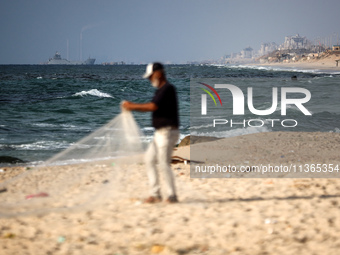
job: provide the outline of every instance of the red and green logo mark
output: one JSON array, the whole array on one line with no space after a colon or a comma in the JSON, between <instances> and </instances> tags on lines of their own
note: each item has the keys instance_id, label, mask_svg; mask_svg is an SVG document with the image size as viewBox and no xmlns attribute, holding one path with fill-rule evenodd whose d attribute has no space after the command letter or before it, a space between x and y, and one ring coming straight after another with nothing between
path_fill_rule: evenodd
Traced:
<instances>
[{"instance_id":1,"label":"red and green logo mark","mask_svg":"<svg viewBox=\"0 0 340 255\"><path fill-rule=\"evenodd\" d=\"M222 103L221 99L219 95L213 87L207 84L200 82L198 83L201 84L205 86L211 90L217 97L218 98L221 105L222 107ZM214 97L211 93L211 92L206 89L202 88L200 88L204 91L212 98L215 104L216 107L217 105L216 101ZM202 99L203 101L203 98Z\"/></svg>"},{"instance_id":2,"label":"red and green logo mark","mask_svg":"<svg viewBox=\"0 0 340 255\"><path fill-rule=\"evenodd\" d=\"M201 97L201 113L202 115L206 115L207 113L207 96L206 94L202 94ZM220 97L219 95L213 87L207 84L200 82L198 83L201 84L210 89L217 97L222 107L222 102ZM210 91L204 88L200 88L209 95L213 100L215 104L216 107L217 105L216 101L214 97Z\"/></svg>"}]
</instances>

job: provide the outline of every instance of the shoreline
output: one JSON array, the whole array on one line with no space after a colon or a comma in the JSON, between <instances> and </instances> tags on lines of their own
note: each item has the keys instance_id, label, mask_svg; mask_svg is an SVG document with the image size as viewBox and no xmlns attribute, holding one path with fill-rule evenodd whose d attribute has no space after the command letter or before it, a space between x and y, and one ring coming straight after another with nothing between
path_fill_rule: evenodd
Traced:
<instances>
[{"instance_id":1,"label":"shoreline","mask_svg":"<svg viewBox=\"0 0 340 255\"><path fill-rule=\"evenodd\" d=\"M277 63L279 62L267 63L260 63L248 64L246 65L252 66L267 67L286 68L290 69L307 70L324 71L334 73L339 73L340 75L340 62L337 68L336 65L336 61L334 60L340 60L340 56L334 55L333 55L320 59L314 59L302 61L290 62L283 63L283 62Z\"/></svg>"},{"instance_id":2,"label":"shoreline","mask_svg":"<svg viewBox=\"0 0 340 255\"><path fill-rule=\"evenodd\" d=\"M265 132L247 133L225 137L205 136L189 135L191 134L184 135L183 133L183 138L177 142L174 150L178 150L184 153L186 159L190 159L190 149L186 152L183 151L183 148L190 148L190 144L191 145L204 144L209 143L212 141L228 140L229 139L236 140L243 137L260 136L266 136L266 134L279 134L281 137L281 133L286 134L290 137L290 134L297 134L303 136L309 134L309 135L318 134L325 135L335 133L333 134L338 134L338 131L297 131L299 132L293 131L267 131ZM44 162L50 159L51 157L44 161L39 160L27 161L23 161L19 158L17 158L10 156L1 156L4 158L10 158L18 161L18 163L0 162L0 168L1 170L0 174L4 172L3 168L4 169L20 169L27 168L31 169L35 167L44 166ZM183 155L178 155L178 153L174 152L174 156L178 156L183 157ZM88 164L92 164L98 161L88 161ZM124 159L125 157L120 158L113 158L112 160ZM58 164L61 166L68 166L68 164ZM81 162L72 164L71 165L81 164ZM193 140L191 142L190 137L193 137ZM0 182L1 184L1 177Z\"/></svg>"},{"instance_id":3,"label":"shoreline","mask_svg":"<svg viewBox=\"0 0 340 255\"><path fill-rule=\"evenodd\" d=\"M247 64L246 66L268 67L282 69L282 71L286 71L287 69L290 71L295 71L297 72L306 70L309 71L313 71L322 73L339 74L340 74L340 67L321 66L317 64L313 63L302 63L297 62L293 63L267 63L259 64L261 63L251 64Z\"/></svg>"}]
</instances>

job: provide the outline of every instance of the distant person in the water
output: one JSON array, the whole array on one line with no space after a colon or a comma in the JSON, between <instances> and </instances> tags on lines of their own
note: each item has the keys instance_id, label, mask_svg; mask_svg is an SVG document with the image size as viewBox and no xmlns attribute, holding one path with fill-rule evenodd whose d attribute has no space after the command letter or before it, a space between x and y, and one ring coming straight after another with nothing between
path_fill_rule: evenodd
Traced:
<instances>
[{"instance_id":1,"label":"distant person in the water","mask_svg":"<svg viewBox=\"0 0 340 255\"><path fill-rule=\"evenodd\" d=\"M295 75L291 77L291 80L297 80L297 76Z\"/></svg>"},{"instance_id":2,"label":"distant person in the water","mask_svg":"<svg viewBox=\"0 0 340 255\"><path fill-rule=\"evenodd\" d=\"M152 124L155 129L154 138L152 142L149 146L145 156L145 160L150 187L150 197L145 200L146 203L154 203L162 201L159 182L159 176L156 167L157 160L165 176L166 191L168 196L166 201L172 203L178 202L176 192L174 178L170 165L173 148L175 145L179 137L179 128L178 106L176 90L174 86L167 81L163 65L160 63L151 63L146 66L146 71L143 77L149 79L152 86L156 88L154 96L150 102L144 103L136 103L125 101L122 103L122 107L128 110L135 111L148 111L152 112Z\"/></svg>"}]
</instances>

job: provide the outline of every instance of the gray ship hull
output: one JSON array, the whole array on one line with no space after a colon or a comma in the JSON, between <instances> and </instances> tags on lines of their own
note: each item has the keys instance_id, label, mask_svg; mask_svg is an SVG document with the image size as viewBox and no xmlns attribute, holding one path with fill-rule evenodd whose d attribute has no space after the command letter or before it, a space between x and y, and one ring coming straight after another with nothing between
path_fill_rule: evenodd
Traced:
<instances>
[{"instance_id":1,"label":"gray ship hull","mask_svg":"<svg viewBox=\"0 0 340 255\"><path fill-rule=\"evenodd\" d=\"M88 58L87 60L83 61L70 61L66 59L62 59L60 54L57 51L53 58L50 58L48 62L46 63L49 65L94 65L96 59L92 58Z\"/></svg>"}]
</instances>

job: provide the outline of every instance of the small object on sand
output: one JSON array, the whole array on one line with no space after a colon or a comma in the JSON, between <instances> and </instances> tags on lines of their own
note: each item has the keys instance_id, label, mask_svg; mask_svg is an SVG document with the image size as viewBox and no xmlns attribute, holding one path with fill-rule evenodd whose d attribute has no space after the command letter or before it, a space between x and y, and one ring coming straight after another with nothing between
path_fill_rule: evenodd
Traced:
<instances>
[{"instance_id":1,"label":"small object on sand","mask_svg":"<svg viewBox=\"0 0 340 255\"><path fill-rule=\"evenodd\" d=\"M0 173L2 173L6 171L4 169L0 169Z\"/></svg>"},{"instance_id":2,"label":"small object on sand","mask_svg":"<svg viewBox=\"0 0 340 255\"><path fill-rule=\"evenodd\" d=\"M186 164L189 162L190 162L190 160L177 156L172 156L171 164L183 163Z\"/></svg>"},{"instance_id":3,"label":"small object on sand","mask_svg":"<svg viewBox=\"0 0 340 255\"><path fill-rule=\"evenodd\" d=\"M141 243L137 243L132 246L138 251L141 251L147 248L145 244ZM117 253L114 255L121 255L123 254L119 254Z\"/></svg>"},{"instance_id":4,"label":"small object on sand","mask_svg":"<svg viewBox=\"0 0 340 255\"><path fill-rule=\"evenodd\" d=\"M134 205L137 206L141 205L142 203L143 202L139 200L135 202Z\"/></svg>"},{"instance_id":5,"label":"small object on sand","mask_svg":"<svg viewBox=\"0 0 340 255\"><path fill-rule=\"evenodd\" d=\"M12 233L8 233L4 235L3 238L10 239L14 238L15 236L16 235Z\"/></svg>"},{"instance_id":6,"label":"small object on sand","mask_svg":"<svg viewBox=\"0 0 340 255\"><path fill-rule=\"evenodd\" d=\"M30 199L38 197L48 197L49 195L47 193L41 192L40 193L28 195L24 198L26 199Z\"/></svg>"},{"instance_id":7,"label":"small object on sand","mask_svg":"<svg viewBox=\"0 0 340 255\"><path fill-rule=\"evenodd\" d=\"M151 249L151 253L155 254L160 253L164 250L165 247L162 245L161 245L155 244L157 245L153 245Z\"/></svg>"},{"instance_id":8,"label":"small object on sand","mask_svg":"<svg viewBox=\"0 0 340 255\"><path fill-rule=\"evenodd\" d=\"M151 196L149 197L143 201L143 203L147 203L151 204L158 203L162 201L162 197L160 196Z\"/></svg>"},{"instance_id":9,"label":"small object on sand","mask_svg":"<svg viewBox=\"0 0 340 255\"><path fill-rule=\"evenodd\" d=\"M62 243L65 242L66 238L63 236L59 236L58 239L58 243Z\"/></svg>"},{"instance_id":10,"label":"small object on sand","mask_svg":"<svg viewBox=\"0 0 340 255\"><path fill-rule=\"evenodd\" d=\"M267 224L276 224L277 222L277 220L268 218L266 219L265 219L264 223Z\"/></svg>"},{"instance_id":11,"label":"small object on sand","mask_svg":"<svg viewBox=\"0 0 340 255\"><path fill-rule=\"evenodd\" d=\"M115 163L113 161L112 166L115 166Z\"/></svg>"},{"instance_id":12,"label":"small object on sand","mask_svg":"<svg viewBox=\"0 0 340 255\"><path fill-rule=\"evenodd\" d=\"M1 190L0 188L0 193L7 192L7 189L6 188L2 188Z\"/></svg>"},{"instance_id":13,"label":"small object on sand","mask_svg":"<svg viewBox=\"0 0 340 255\"><path fill-rule=\"evenodd\" d=\"M0 163L11 164L25 163L25 161L21 160L21 159L9 156L0 156Z\"/></svg>"}]
</instances>

